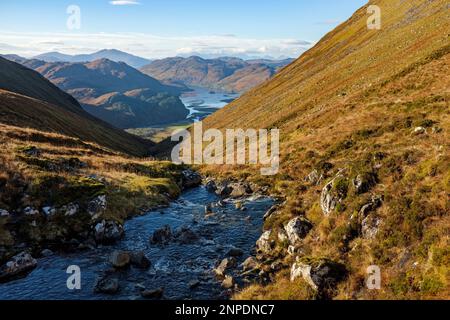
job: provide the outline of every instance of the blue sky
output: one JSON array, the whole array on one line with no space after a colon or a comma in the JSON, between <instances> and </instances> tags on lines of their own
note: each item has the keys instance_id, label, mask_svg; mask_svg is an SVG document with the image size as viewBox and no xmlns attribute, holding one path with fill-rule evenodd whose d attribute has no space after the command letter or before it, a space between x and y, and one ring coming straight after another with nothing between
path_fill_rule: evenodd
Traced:
<instances>
[{"instance_id":1,"label":"blue sky","mask_svg":"<svg viewBox=\"0 0 450 320\"><path fill-rule=\"evenodd\" d=\"M96 0L40 0L1 0L0 5L0 53L15 52L28 56L45 51L56 50L71 54L92 51L106 47L129 51L150 58L198 53L202 55L270 56L276 57L298 55L309 46L306 42L313 43L341 22L345 21L357 9L365 4L367 0L198 0L150 0L122 1ZM69 16L66 12L68 5L78 5L81 10L81 30L68 30L66 23ZM138 2L138 4L125 4L129 2Z\"/></svg>"}]
</instances>

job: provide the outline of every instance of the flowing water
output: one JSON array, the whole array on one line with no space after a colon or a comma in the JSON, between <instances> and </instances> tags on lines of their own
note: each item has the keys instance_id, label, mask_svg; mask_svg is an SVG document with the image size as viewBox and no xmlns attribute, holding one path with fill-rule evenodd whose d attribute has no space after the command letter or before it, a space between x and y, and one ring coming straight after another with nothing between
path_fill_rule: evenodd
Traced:
<instances>
[{"instance_id":1,"label":"flowing water","mask_svg":"<svg viewBox=\"0 0 450 320\"><path fill-rule=\"evenodd\" d=\"M273 200L269 198L249 199L245 202L246 211L237 210L231 201L224 207L217 210L216 214L210 217L205 216L204 206L219 200L214 194L208 193L202 186L186 192L168 208L155 211L128 221L125 225L126 236L122 241L113 246L69 254L56 254L38 260L38 267L25 278L0 285L0 300L17 299L36 299L41 300L52 299L93 299L97 300L110 299L141 299L140 288L144 287L148 289L164 288L164 299L225 299L220 283L214 276L213 269L219 261L225 257L228 250L233 247L243 250L244 254L239 262L253 254L255 243L261 234L264 214L273 204ZM110 270L109 257L114 250L144 251L153 264L148 271L131 267L115 274L120 280L120 291L114 295L107 295L92 293L97 280L106 270ZM188 227L199 236L199 240L187 245L172 242L165 246L151 245L149 239L154 231L168 224L174 230L181 227ZM81 269L82 286L81 290L70 291L67 287L66 282L69 276L66 271L70 265L78 265ZM200 281L196 289L190 289L190 281ZM239 266L230 273L237 277Z\"/></svg>"},{"instance_id":2,"label":"flowing water","mask_svg":"<svg viewBox=\"0 0 450 320\"><path fill-rule=\"evenodd\" d=\"M218 92L213 91L203 88L194 88L193 91L185 93L180 97L183 103L190 112L187 119L196 122L200 121L209 115L222 108L235 99L239 97L239 94Z\"/></svg>"}]
</instances>

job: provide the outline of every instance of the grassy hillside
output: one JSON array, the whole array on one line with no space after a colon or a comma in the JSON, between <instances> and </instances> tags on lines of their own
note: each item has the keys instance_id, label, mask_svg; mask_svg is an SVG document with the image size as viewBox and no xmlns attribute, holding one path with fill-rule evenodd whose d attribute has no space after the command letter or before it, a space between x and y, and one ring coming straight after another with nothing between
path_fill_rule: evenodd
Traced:
<instances>
[{"instance_id":1,"label":"grassy hillside","mask_svg":"<svg viewBox=\"0 0 450 320\"><path fill-rule=\"evenodd\" d=\"M59 89L39 74L16 63L0 58L0 123L32 128L45 131L59 133L97 143L114 150L138 156L147 155L151 143L117 129L85 112L74 98Z\"/></svg>"},{"instance_id":2,"label":"grassy hillside","mask_svg":"<svg viewBox=\"0 0 450 320\"><path fill-rule=\"evenodd\" d=\"M204 121L206 128L279 128L281 132L281 173L264 180L254 167L207 167L202 169L207 173L224 177L231 176L269 184L275 193L283 195L287 201L278 212L266 221L265 229L270 231L276 246L263 261L263 269L271 275L271 283L264 285L255 284L244 290L235 298L306 299L318 296L303 279L290 282L290 270L297 257L302 261L322 261L323 257L343 264L348 272L347 278L332 288L330 296L339 299L378 298L448 298L450 293L448 278L449 269L450 191L449 113L450 83L450 24L447 0L425 1L373 0L368 3L380 6L382 14L382 30L367 30L367 6L360 9L347 21L328 34L315 46L269 81L248 93ZM312 222L313 228L291 256L287 252L287 244L277 236L289 220L301 215ZM382 273L382 290L368 290L365 285L366 270L369 265L379 265ZM375 235L367 236L361 230L361 211L374 197L382 202L371 208L369 214ZM338 202L327 216L320 207L322 190L329 183L331 196ZM281 271L271 271L270 264L275 261L282 263ZM356 181L362 181L362 190Z\"/></svg>"},{"instance_id":3,"label":"grassy hillside","mask_svg":"<svg viewBox=\"0 0 450 320\"><path fill-rule=\"evenodd\" d=\"M169 200L178 196L182 187L182 166L176 166L168 162L161 162L150 159L128 157L95 144L84 142L79 139L64 135L19 127L0 124L0 147L3 151L0 155L0 209L8 211L10 215L0 217L0 264L13 255L23 250L23 243L38 257L43 248L59 249L67 247L72 248L90 243L94 226L103 220L112 221L121 225L127 218L141 213L150 208L167 204ZM75 213L68 213L71 208L76 208ZM98 197L105 197L100 202Z\"/></svg>"}]
</instances>

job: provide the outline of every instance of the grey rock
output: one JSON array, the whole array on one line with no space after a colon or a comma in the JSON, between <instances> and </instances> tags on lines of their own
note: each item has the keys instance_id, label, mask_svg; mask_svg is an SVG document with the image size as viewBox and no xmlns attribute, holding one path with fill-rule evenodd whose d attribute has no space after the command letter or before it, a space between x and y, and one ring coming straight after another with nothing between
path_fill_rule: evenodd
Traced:
<instances>
[{"instance_id":1,"label":"grey rock","mask_svg":"<svg viewBox=\"0 0 450 320\"><path fill-rule=\"evenodd\" d=\"M303 217L297 217L293 219L285 226L285 230L291 245L295 245L299 243L300 241L306 237L309 232L313 227L312 223L310 221Z\"/></svg>"},{"instance_id":2,"label":"grey rock","mask_svg":"<svg viewBox=\"0 0 450 320\"><path fill-rule=\"evenodd\" d=\"M30 216L38 215L39 214L39 210L36 209L32 207L26 207L23 212L24 212L25 215Z\"/></svg>"},{"instance_id":3,"label":"grey rock","mask_svg":"<svg viewBox=\"0 0 450 320\"><path fill-rule=\"evenodd\" d=\"M151 243L154 244L167 244L172 238L172 232L170 226L166 226L162 228L155 231L150 240Z\"/></svg>"},{"instance_id":4,"label":"grey rock","mask_svg":"<svg viewBox=\"0 0 450 320\"><path fill-rule=\"evenodd\" d=\"M297 278L302 277L314 290L321 291L324 289L333 288L346 277L347 271L344 265L332 261L328 259L320 259L314 260L298 259L297 257L297 262L294 263L291 269L291 282L295 281Z\"/></svg>"},{"instance_id":5,"label":"grey rock","mask_svg":"<svg viewBox=\"0 0 450 320\"><path fill-rule=\"evenodd\" d=\"M87 211L93 219L96 219L106 210L107 206L107 200L106 195L99 195L88 203L87 207Z\"/></svg>"},{"instance_id":6,"label":"grey rock","mask_svg":"<svg viewBox=\"0 0 450 320\"><path fill-rule=\"evenodd\" d=\"M131 261L130 253L125 251L114 251L111 255L110 260L111 264L116 268L124 268L129 266Z\"/></svg>"},{"instance_id":7,"label":"grey rock","mask_svg":"<svg viewBox=\"0 0 450 320\"><path fill-rule=\"evenodd\" d=\"M0 210L0 217L6 217L10 216L10 214L7 210L1 209Z\"/></svg>"},{"instance_id":8,"label":"grey rock","mask_svg":"<svg viewBox=\"0 0 450 320\"><path fill-rule=\"evenodd\" d=\"M232 258L227 258L223 259L220 263L214 270L215 274L219 277L224 277L227 270L237 265L235 264L237 263L235 258L231 257Z\"/></svg>"},{"instance_id":9,"label":"grey rock","mask_svg":"<svg viewBox=\"0 0 450 320\"><path fill-rule=\"evenodd\" d=\"M257 251L258 252L262 253L266 253L270 252L273 248L271 241L270 242L271 231L269 230L270 231L265 231L257 241L256 243Z\"/></svg>"},{"instance_id":10,"label":"grey rock","mask_svg":"<svg viewBox=\"0 0 450 320\"><path fill-rule=\"evenodd\" d=\"M243 250L242 250L238 248L232 248L227 252L227 256L232 257L240 257L244 254Z\"/></svg>"},{"instance_id":11,"label":"grey rock","mask_svg":"<svg viewBox=\"0 0 450 320\"><path fill-rule=\"evenodd\" d=\"M123 226L118 223L114 221L108 221L104 220L97 224L94 229L94 236L97 243L104 244L110 244L114 243L122 238L124 234Z\"/></svg>"},{"instance_id":12,"label":"grey rock","mask_svg":"<svg viewBox=\"0 0 450 320\"><path fill-rule=\"evenodd\" d=\"M217 189L216 183L212 180L210 180L205 184L205 188L208 192L212 193L215 193Z\"/></svg>"},{"instance_id":13,"label":"grey rock","mask_svg":"<svg viewBox=\"0 0 450 320\"><path fill-rule=\"evenodd\" d=\"M376 236L379 230L380 226L382 222L382 219L375 215L368 215L367 217L363 219L361 226L361 231L363 238L368 239L374 239Z\"/></svg>"},{"instance_id":14,"label":"grey rock","mask_svg":"<svg viewBox=\"0 0 450 320\"><path fill-rule=\"evenodd\" d=\"M119 279L114 277L107 276L102 278L98 279L95 285L94 290L95 293L110 294L116 294L119 290Z\"/></svg>"},{"instance_id":15,"label":"grey rock","mask_svg":"<svg viewBox=\"0 0 450 320\"><path fill-rule=\"evenodd\" d=\"M157 288L159 289L151 290L145 290L141 291L141 296L146 299L160 299L162 298L164 293L164 289L162 288Z\"/></svg>"},{"instance_id":16,"label":"grey rock","mask_svg":"<svg viewBox=\"0 0 450 320\"><path fill-rule=\"evenodd\" d=\"M15 278L26 274L33 270L37 265L37 260L32 257L29 253L25 252L21 252L21 253L13 257L4 265L0 269L0 282L8 281Z\"/></svg>"},{"instance_id":17,"label":"grey rock","mask_svg":"<svg viewBox=\"0 0 450 320\"><path fill-rule=\"evenodd\" d=\"M182 173L183 188L191 188L196 187L200 185L202 181L202 176L198 173L194 171L190 170L184 170Z\"/></svg>"},{"instance_id":18,"label":"grey rock","mask_svg":"<svg viewBox=\"0 0 450 320\"><path fill-rule=\"evenodd\" d=\"M247 271L253 270L257 268L258 267L258 263L254 257L248 257L242 264L242 268L244 272Z\"/></svg>"},{"instance_id":19,"label":"grey rock","mask_svg":"<svg viewBox=\"0 0 450 320\"><path fill-rule=\"evenodd\" d=\"M222 287L225 289L232 289L234 286L234 278L230 276L226 275L228 276L225 276L225 278L222 283Z\"/></svg>"},{"instance_id":20,"label":"grey rock","mask_svg":"<svg viewBox=\"0 0 450 320\"><path fill-rule=\"evenodd\" d=\"M145 269L146 269L150 268L151 264L150 260L147 257L143 251L135 251L130 253L130 261L132 265L138 268Z\"/></svg>"}]
</instances>

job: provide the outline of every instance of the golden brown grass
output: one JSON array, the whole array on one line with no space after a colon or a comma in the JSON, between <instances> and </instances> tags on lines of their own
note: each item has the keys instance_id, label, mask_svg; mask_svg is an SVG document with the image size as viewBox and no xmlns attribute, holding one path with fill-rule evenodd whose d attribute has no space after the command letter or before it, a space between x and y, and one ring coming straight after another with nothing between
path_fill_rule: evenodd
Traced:
<instances>
[{"instance_id":1,"label":"golden brown grass","mask_svg":"<svg viewBox=\"0 0 450 320\"><path fill-rule=\"evenodd\" d=\"M366 29L366 6L357 11L353 17L323 38L316 46L278 74L274 79L251 91L204 121L205 128L279 128L281 132L281 171L277 176L265 178L259 176L258 168L215 167L209 166L202 169L205 173L224 177L240 175L246 179L270 185L275 192L283 194L288 200L280 216L267 220L265 228L276 230L295 215L304 214L314 223L314 228L304 241L302 250L310 256L325 256L344 263L350 271L349 278L338 287L336 299L441 299L450 297L450 289L448 280L450 261L449 248L450 140L450 76L450 57L448 8L446 1L397 1L380 0L369 2L381 6L383 26L380 31ZM341 168L347 168L351 179L356 173L371 170L375 167L379 182L367 194L357 195L351 190L337 211L327 218L323 215L319 206L320 192L326 182ZM372 194L383 195L384 205L376 212L384 220L377 237L372 240L350 236L349 217L360 209ZM270 286L253 285L235 298L311 298L304 294L298 283L289 283L287 273L281 273ZM366 268L374 263L382 268L382 291L369 291L365 286ZM333 168L318 186L308 184L304 179L313 169L320 168L325 161L331 163ZM419 126L426 128L426 134L417 135L412 132ZM285 257L292 263L294 258Z\"/></svg>"}]
</instances>

